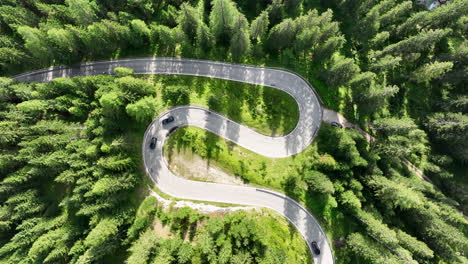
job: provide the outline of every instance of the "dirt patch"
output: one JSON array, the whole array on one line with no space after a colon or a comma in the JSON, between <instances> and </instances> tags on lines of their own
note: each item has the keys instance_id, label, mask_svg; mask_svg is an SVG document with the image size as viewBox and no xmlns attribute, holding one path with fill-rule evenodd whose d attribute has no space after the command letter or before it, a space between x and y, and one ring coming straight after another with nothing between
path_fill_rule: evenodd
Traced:
<instances>
[{"instance_id":1,"label":"dirt patch","mask_svg":"<svg viewBox=\"0 0 468 264\"><path fill-rule=\"evenodd\" d=\"M169 167L174 173L184 178L192 180L225 184L242 185L246 185L243 180L239 177L234 176L226 173L219 168L211 164L197 155L191 154L184 152L177 152L172 155Z\"/></svg>"},{"instance_id":2,"label":"dirt patch","mask_svg":"<svg viewBox=\"0 0 468 264\"><path fill-rule=\"evenodd\" d=\"M336 122L337 123L341 124L343 127L355 130L359 133L365 137L368 142L373 143L375 140L375 138L362 129L357 125L354 124L350 122L341 114L332 110L325 108L323 108L323 122L328 123Z\"/></svg>"},{"instance_id":3,"label":"dirt patch","mask_svg":"<svg viewBox=\"0 0 468 264\"><path fill-rule=\"evenodd\" d=\"M162 223L162 222L157 219L155 219L152 226L154 231L159 237L164 238L169 238L173 237L172 233L170 231L170 227L166 225L165 227Z\"/></svg>"}]
</instances>

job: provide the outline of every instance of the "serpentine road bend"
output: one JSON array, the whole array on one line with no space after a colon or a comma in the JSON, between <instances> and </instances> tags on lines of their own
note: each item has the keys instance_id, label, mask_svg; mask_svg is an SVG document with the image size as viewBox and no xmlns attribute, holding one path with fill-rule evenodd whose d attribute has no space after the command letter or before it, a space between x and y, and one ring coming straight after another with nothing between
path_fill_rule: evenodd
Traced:
<instances>
[{"instance_id":1,"label":"serpentine road bend","mask_svg":"<svg viewBox=\"0 0 468 264\"><path fill-rule=\"evenodd\" d=\"M323 111L318 97L309 83L295 73L277 69L209 61L171 58L137 58L129 59L83 63L76 67L55 67L17 75L14 79L25 82L48 82L55 78L104 74L114 74L115 67L125 67L133 69L136 74L166 74L210 77L272 87L286 92L297 101L299 112L299 120L294 130L286 136L272 137L260 134L217 113L199 107L189 106L181 106L173 108L163 113L149 125L145 133L142 149L145 168L150 177L160 190L174 197L185 199L249 205L270 208L287 218L298 230L307 242L315 263L334 263L332 250L325 233L317 221L307 210L294 200L280 193L260 188L192 181L174 175L169 169L163 154L163 145L172 127L193 126L207 130L256 153L273 158L288 157L303 151L313 140L320 127ZM316 240L321 250L319 256L312 253L310 242ZM172 115L176 120L166 126L161 125L161 120ZM158 139L155 150L148 147L152 136Z\"/></svg>"}]
</instances>

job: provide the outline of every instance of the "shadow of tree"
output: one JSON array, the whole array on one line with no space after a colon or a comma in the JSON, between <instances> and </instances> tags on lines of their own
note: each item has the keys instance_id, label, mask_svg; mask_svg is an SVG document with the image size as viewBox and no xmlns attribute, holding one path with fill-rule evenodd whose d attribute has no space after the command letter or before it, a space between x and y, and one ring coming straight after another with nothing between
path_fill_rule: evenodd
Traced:
<instances>
[{"instance_id":1,"label":"shadow of tree","mask_svg":"<svg viewBox=\"0 0 468 264\"><path fill-rule=\"evenodd\" d=\"M210 160L214 158L218 158L220 153L221 149L219 145L220 138L210 132L206 131L204 131L203 141L205 142L206 152L206 158L208 161L208 165Z\"/></svg>"},{"instance_id":2,"label":"shadow of tree","mask_svg":"<svg viewBox=\"0 0 468 264\"><path fill-rule=\"evenodd\" d=\"M194 78L192 77L191 89L199 96L201 96L204 92L205 94L206 87L212 79L205 77L200 77Z\"/></svg>"},{"instance_id":3,"label":"shadow of tree","mask_svg":"<svg viewBox=\"0 0 468 264\"><path fill-rule=\"evenodd\" d=\"M262 94L264 103L264 112L267 123L271 130L272 130L272 134L276 134L278 129L281 128L286 133L293 129L297 123L297 118L293 118L292 115L298 115L298 110L293 111L292 107L297 107L297 103L294 102L294 99L285 96L279 91L272 89L264 89Z\"/></svg>"},{"instance_id":4,"label":"shadow of tree","mask_svg":"<svg viewBox=\"0 0 468 264\"><path fill-rule=\"evenodd\" d=\"M295 200L300 200L299 198L301 197L306 188L306 184L298 174L291 174L282 182L283 189L286 195Z\"/></svg>"},{"instance_id":5,"label":"shadow of tree","mask_svg":"<svg viewBox=\"0 0 468 264\"><path fill-rule=\"evenodd\" d=\"M168 163L171 164L173 156L177 149L177 153L179 153L190 146L193 139L194 138L193 134L192 134L183 127L177 130L172 134L170 136L166 142L164 148L165 148L165 152L168 159Z\"/></svg>"},{"instance_id":6,"label":"shadow of tree","mask_svg":"<svg viewBox=\"0 0 468 264\"><path fill-rule=\"evenodd\" d=\"M258 108L258 107L260 103L259 99L260 99L263 92L263 87L256 84L255 89L246 89L246 97L245 101L249 111L251 115L254 120L260 117L260 112Z\"/></svg>"},{"instance_id":7,"label":"shadow of tree","mask_svg":"<svg viewBox=\"0 0 468 264\"><path fill-rule=\"evenodd\" d=\"M237 122L242 122L242 107L244 103L245 97L245 89L240 89L240 83L234 82L225 82L226 88L230 90L230 92L225 94L223 102L227 113L229 117Z\"/></svg>"},{"instance_id":8,"label":"shadow of tree","mask_svg":"<svg viewBox=\"0 0 468 264\"><path fill-rule=\"evenodd\" d=\"M170 164L172 163L172 159L174 154L174 150L177 144L178 140L169 138L166 142L164 147L168 163ZM176 137L179 135L176 135L178 131L172 135L172 137ZM180 148L179 146L178 150Z\"/></svg>"}]
</instances>

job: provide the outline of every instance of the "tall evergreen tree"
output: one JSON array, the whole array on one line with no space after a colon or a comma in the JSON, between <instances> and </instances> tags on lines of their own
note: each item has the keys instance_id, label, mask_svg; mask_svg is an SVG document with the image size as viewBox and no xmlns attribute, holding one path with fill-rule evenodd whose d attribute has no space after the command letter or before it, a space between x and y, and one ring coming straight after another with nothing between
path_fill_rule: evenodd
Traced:
<instances>
[{"instance_id":1,"label":"tall evergreen tree","mask_svg":"<svg viewBox=\"0 0 468 264\"><path fill-rule=\"evenodd\" d=\"M237 17L241 15L237 9L234 2L230 0L213 0L211 4L212 4L212 9L209 18L210 23L209 23L211 31L213 35L218 43L223 44L229 43L234 30L234 24L236 23Z\"/></svg>"},{"instance_id":2,"label":"tall evergreen tree","mask_svg":"<svg viewBox=\"0 0 468 264\"><path fill-rule=\"evenodd\" d=\"M265 40L269 24L268 12L264 11L259 15L259 16L252 21L250 32L250 37L251 37L253 41L263 41Z\"/></svg>"}]
</instances>

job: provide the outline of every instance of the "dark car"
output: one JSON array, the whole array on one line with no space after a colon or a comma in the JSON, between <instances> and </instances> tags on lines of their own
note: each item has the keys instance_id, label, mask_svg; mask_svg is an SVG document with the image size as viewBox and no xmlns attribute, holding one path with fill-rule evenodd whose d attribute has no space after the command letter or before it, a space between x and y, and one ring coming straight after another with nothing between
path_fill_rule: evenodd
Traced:
<instances>
[{"instance_id":1,"label":"dark car","mask_svg":"<svg viewBox=\"0 0 468 264\"><path fill-rule=\"evenodd\" d=\"M341 128L343 127L340 123L334 122L329 123L333 126Z\"/></svg>"},{"instance_id":2,"label":"dark car","mask_svg":"<svg viewBox=\"0 0 468 264\"><path fill-rule=\"evenodd\" d=\"M171 128L167 134L167 136L174 132L177 128L178 130L178 126L175 126Z\"/></svg>"},{"instance_id":3,"label":"dark car","mask_svg":"<svg viewBox=\"0 0 468 264\"><path fill-rule=\"evenodd\" d=\"M319 255L320 253L320 249L316 241L312 241L311 244L312 249L314 253L314 254Z\"/></svg>"},{"instance_id":4,"label":"dark car","mask_svg":"<svg viewBox=\"0 0 468 264\"><path fill-rule=\"evenodd\" d=\"M163 120L162 121L162 125L166 125L174 121L174 117L173 116L169 116L169 117Z\"/></svg>"},{"instance_id":5,"label":"dark car","mask_svg":"<svg viewBox=\"0 0 468 264\"><path fill-rule=\"evenodd\" d=\"M156 147L157 139L156 137L152 137L150 143L150 148L153 149Z\"/></svg>"}]
</instances>

